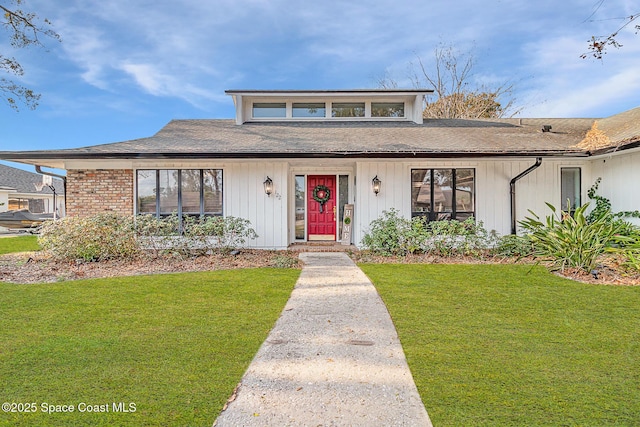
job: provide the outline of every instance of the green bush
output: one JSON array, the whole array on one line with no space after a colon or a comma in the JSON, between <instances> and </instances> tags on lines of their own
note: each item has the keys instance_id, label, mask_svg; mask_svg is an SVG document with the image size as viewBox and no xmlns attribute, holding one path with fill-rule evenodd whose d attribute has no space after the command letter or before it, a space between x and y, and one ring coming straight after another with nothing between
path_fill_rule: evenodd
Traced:
<instances>
[{"instance_id":1,"label":"green bush","mask_svg":"<svg viewBox=\"0 0 640 427\"><path fill-rule=\"evenodd\" d=\"M363 247L381 255L389 256L396 255L405 255L413 251L414 245L406 240L412 233L412 221L406 219L399 216L397 210L393 208L388 211L383 211L382 217L378 218L371 222L370 227L370 231L363 236L362 243Z\"/></svg>"},{"instance_id":2,"label":"green bush","mask_svg":"<svg viewBox=\"0 0 640 427\"><path fill-rule=\"evenodd\" d=\"M381 217L371 222L368 232L363 236L362 243L363 247L381 255L390 256L401 256L414 253L428 253L443 256L480 256L496 244L497 236L492 232L487 232L482 222L476 223L474 219L470 218L462 222L456 220L428 222L425 217L415 217L410 220L400 217L397 210L392 209L388 211L384 211Z\"/></svg>"},{"instance_id":3,"label":"green bush","mask_svg":"<svg viewBox=\"0 0 640 427\"><path fill-rule=\"evenodd\" d=\"M176 253L183 256L198 255L215 252L228 252L235 248L244 247L248 239L254 239L258 236L248 220L234 217L206 216L199 217L187 216L180 221L177 215L173 214L164 218L158 219L151 215L144 215L136 217L136 224L141 243L145 248L156 253L168 251Z\"/></svg>"},{"instance_id":4,"label":"green bush","mask_svg":"<svg viewBox=\"0 0 640 427\"><path fill-rule=\"evenodd\" d=\"M67 217L63 219L44 222L38 243L56 259L94 261L116 258L132 258L143 253L151 253L157 255L164 252L172 252L183 256L198 255L214 252L226 252L245 245L248 239L255 239L257 235L248 220L232 217L185 217L181 222L176 214L159 219L152 215L141 215L135 218L113 214L100 214L88 217Z\"/></svg>"},{"instance_id":5,"label":"green bush","mask_svg":"<svg viewBox=\"0 0 640 427\"><path fill-rule=\"evenodd\" d=\"M154 215L149 214L139 215L135 217L135 224L139 247L146 252L157 256L162 253L173 251L182 252L182 248L183 244L180 238L180 221L176 213L159 219Z\"/></svg>"},{"instance_id":6,"label":"green bush","mask_svg":"<svg viewBox=\"0 0 640 427\"><path fill-rule=\"evenodd\" d=\"M640 228L632 226L631 231L628 233L618 237L617 241L618 245L610 250L611 251L622 255L623 259L622 265L626 268L630 270L640 271Z\"/></svg>"},{"instance_id":7,"label":"green bush","mask_svg":"<svg viewBox=\"0 0 640 427\"><path fill-rule=\"evenodd\" d=\"M500 236L493 251L495 255L507 257L524 257L529 255L534 251L530 240L526 237L508 234L506 235Z\"/></svg>"},{"instance_id":8,"label":"green bush","mask_svg":"<svg viewBox=\"0 0 640 427\"><path fill-rule=\"evenodd\" d=\"M484 227L481 221L476 223L473 217L461 222L456 220L441 221L429 222L429 234L427 234L427 239L422 242L422 249L424 252L442 256L479 256L485 253L489 249L495 246L497 241L497 235L493 232L488 232Z\"/></svg>"},{"instance_id":9,"label":"green bush","mask_svg":"<svg viewBox=\"0 0 640 427\"><path fill-rule=\"evenodd\" d=\"M68 260L96 261L115 258L126 258L136 256L139 252L134 227L133 218L109 213L105 213L87 217L66 217L62 219L46 221L42 226L38 240L41 247L57 259Z\"/></svg>"},{"instance_id":10,"label":"green bush","mask_svg":"<svg viewBox=\"0 0 640 427\"><path fill-rule=\"evenodd\" d=\"M543 223L534 212L528 211L534 216L525 218L520 224L527 233L527 237L533 246L535 256L550 261L555 268L562 270L568 267L575 267L590 271L596 268L599 257L609 250L614 250L625 237L620 235L626 226L624 222L617 221L610 210L603 211L589 223L585 212L588 208L588 203L576 209L573 216L563 211L559 211L552 205L547 203L553 214L547 217Z\"/></svg>"},{"instance_id":11,"label":"green bush","mask_svg":"<svg viewBox=\"0 0 640 427\"><path fill-rule=\"evenodd\" d=\"M219 251L225 253L230 251L235 248L244 247L248 239L252 240L258 237L254 229L250 227L251 223L245 219L229 216L225 217L217 216L211 216L209 217L186 217L182 225L183 229L182 233L186 241L190 243L191 249L201 253L215 251Z\"/></svg>"}]
</instances>

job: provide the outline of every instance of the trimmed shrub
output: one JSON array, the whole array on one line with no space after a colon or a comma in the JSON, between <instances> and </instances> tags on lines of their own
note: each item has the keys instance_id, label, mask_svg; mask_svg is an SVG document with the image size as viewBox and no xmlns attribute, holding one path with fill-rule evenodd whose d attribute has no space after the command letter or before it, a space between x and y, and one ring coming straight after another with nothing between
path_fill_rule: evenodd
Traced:
<instances>
[{"instance_id":1,"label":"trimmed shrub","mask_svg":"<svg viewBox=\"0 0 640 427\"><path fill-rule=\"evenodd\" d=\"M193 217L186 217L182 225L183 229L182 233L186 241L190 243L191 249L201 253L216 251L226 253L236 248L244 247L248 239L252 240L258 237L254 229L250 227L251 223L245 219L229 216L227 217L215 216L197 218Z\"/></svg>"},{"instance_id":2,"label":"trimmed shrub","mask_svg":"<svg viewBox=\"0 0 640 427\"><path fill-rule=\"evenodd\" d=\"M167 251L183 256L198 255L214 252L228 252L235 248L243 247L249 239L254 239L258 236L248 220L232 217L185 217L181 223L176 214L159 219L152 215L141 215L136 218L111 214L100 214L88 217L67 217L63 219L44 222L38 243L56 259L67 260L97 261L115 258L132 258L143 253L152 253L156 256Z\"/></svg>"},{"instance_id":3,"label":"trimmed shrub","mask_svg":"<svg viewBox=\"0 0 640 427\"><path fill-rule=\"evenodd\" d=\"M515 257L522 258L531 255L533 251L533 247L530 240L526 237L508 234L499 237L496 245L493 251L495 255L507 257Z\"/></svg>"},{"instance_id":4,"label":"trimmed shrub","mask_svg":"<svg viewBox=\"0 0 640 427\"><path fill-rule=\"evenodd\" d=\"M423 241L423 251L429 253L442 256L473 256L477 257L482 255L489 249L495 246L498 238L495 232L488 232L484 227L481 221L476 223L473 217L461 222L456 220L441 221L437 221L429 223L429 233L426 240Z\"/></svg>"},{"instance_id":5,"label":"trimmed shrub","mask_svg":"<svg viewBox=\"0 0 640 427\"><path fill-rule=\"evenodd\" d=\"M136 256L139 252L134 227L133 218L109 213L105 213L87 217L67 217L57 220L52 220L44 222L41 228L38 243L56 259L70 260L96 261L115 258L127 258Z\"/></svg>"},{"instance_id":6,"label":"trimmed shrub","mask_svg":"<svg viewBox=\"0 0 640 427\"><path fill-rule=\"evenodd\" d=\"M470 218L462 222L455 220L435 221L429 222L423 217L415 217L410 220L400 217L397 210L393 209L389 211L384 211L381 217L371 222L368 232L363 236L362 243L363 247L381 255L390 256L401 256L414 253L428 253L443 256L480 256L496 244L497 238L495 232L487 232L482 222L476 223L474 219Z\"/></svg>"},{"instance_id":7,"label":"trimmed shrub","mask_svg":"<svg viewBox=\"0 0 640 427\"><path fill-rule=\"evenodd\" d=\"M363 236L362 245L366 248L378 254L387 256L400 255L405 255L413 252L420 247L411 239L411 235L420 231L412 229L412 221L406 219L399 216L397 210L393 208L388 211L383 211L382 217L378 218L371 222L370 227L370 231ZM413 241L406 241L409 239Z\"/></svg>"}]
</instances>

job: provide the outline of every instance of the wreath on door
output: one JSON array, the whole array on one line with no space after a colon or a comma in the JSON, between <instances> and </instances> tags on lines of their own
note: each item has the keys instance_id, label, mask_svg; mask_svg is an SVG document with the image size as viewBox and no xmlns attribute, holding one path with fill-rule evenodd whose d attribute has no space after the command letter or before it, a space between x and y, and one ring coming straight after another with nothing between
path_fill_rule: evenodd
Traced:
<instances>
[{"instance_id":1,"label":"wreath on door","mask_svg":"<svg viewBox=\"0 0 640 427\"><path fill-rule=\"evenodd\" d=\"M313 191L313 199L319 203L321 208L319 210L322 214L324 205L330 198L330 190L327 186L323 185L317 185Z\"/></svg>"}]
</instances>

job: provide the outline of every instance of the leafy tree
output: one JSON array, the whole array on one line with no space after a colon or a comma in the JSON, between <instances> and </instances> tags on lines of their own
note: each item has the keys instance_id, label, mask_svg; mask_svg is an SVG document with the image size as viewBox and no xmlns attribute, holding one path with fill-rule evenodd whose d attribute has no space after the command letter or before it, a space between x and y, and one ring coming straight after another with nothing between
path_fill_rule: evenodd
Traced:
<instances>
[{"instance_id":1,"label":"leafy tree","mask_svg":"<svg viewBox=\"0 0 640 427\"><path fill-rule=\"evenodd\" d=\"M433 87L437 98L433 101L427 101L423 114L424 118L465 118L469 119L484 118L499 118L508 115L515 115L519 110L514 108L515 101L512 97L514 86L510 83L504 83L494 87L474 84L472 77L475 60L471 53L458 54L452 46L441 46L435 48L433 65L430 69L421 58L417 57L417 64L410 64L411 78L414 87ZM397 82L388 76L378 79L378 86L385 88L397 88Z\"/></svg>"},{"instance_id":2,"label":"leafy tree","mask_svg":"<svg viewBox=\"0 0 640 427\"><path fill-rule=\"evenodd\" d=\"M0 3L0 10L2 14L2 25L8 33L10 44L13 48L26 48L32 46L44 47L40 39L43 36L59 41L61 37L50 28L51 22L47 19L40 19L37 14L20 9L25 0L8 0ZM0 81L0 90L9 106L17 111L19 100L31 109L37 108L40 95L8 78L2 77ZM0 69L15 76L24 76L24 69L16 59L0 53Z\"/></svg>"}]
</instances>

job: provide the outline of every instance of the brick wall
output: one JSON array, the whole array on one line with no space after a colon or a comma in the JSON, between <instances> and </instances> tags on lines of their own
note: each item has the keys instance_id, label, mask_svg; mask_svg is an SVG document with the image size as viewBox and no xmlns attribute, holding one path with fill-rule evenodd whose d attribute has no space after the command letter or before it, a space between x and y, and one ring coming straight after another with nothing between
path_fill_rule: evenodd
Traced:
<instances>
[{"instance_id":1,"label":"brick wall","mask_svg":"<svg viewBox=\"0 0 640 427\"><path fill-rule=\"evenodd\" d=\"M67 216L86 216L106 212L113 212L125 215L133 215L133 171L128 169L109 170L99 169L95 170L67 170Z\"/></svg>"}]
</instances>

